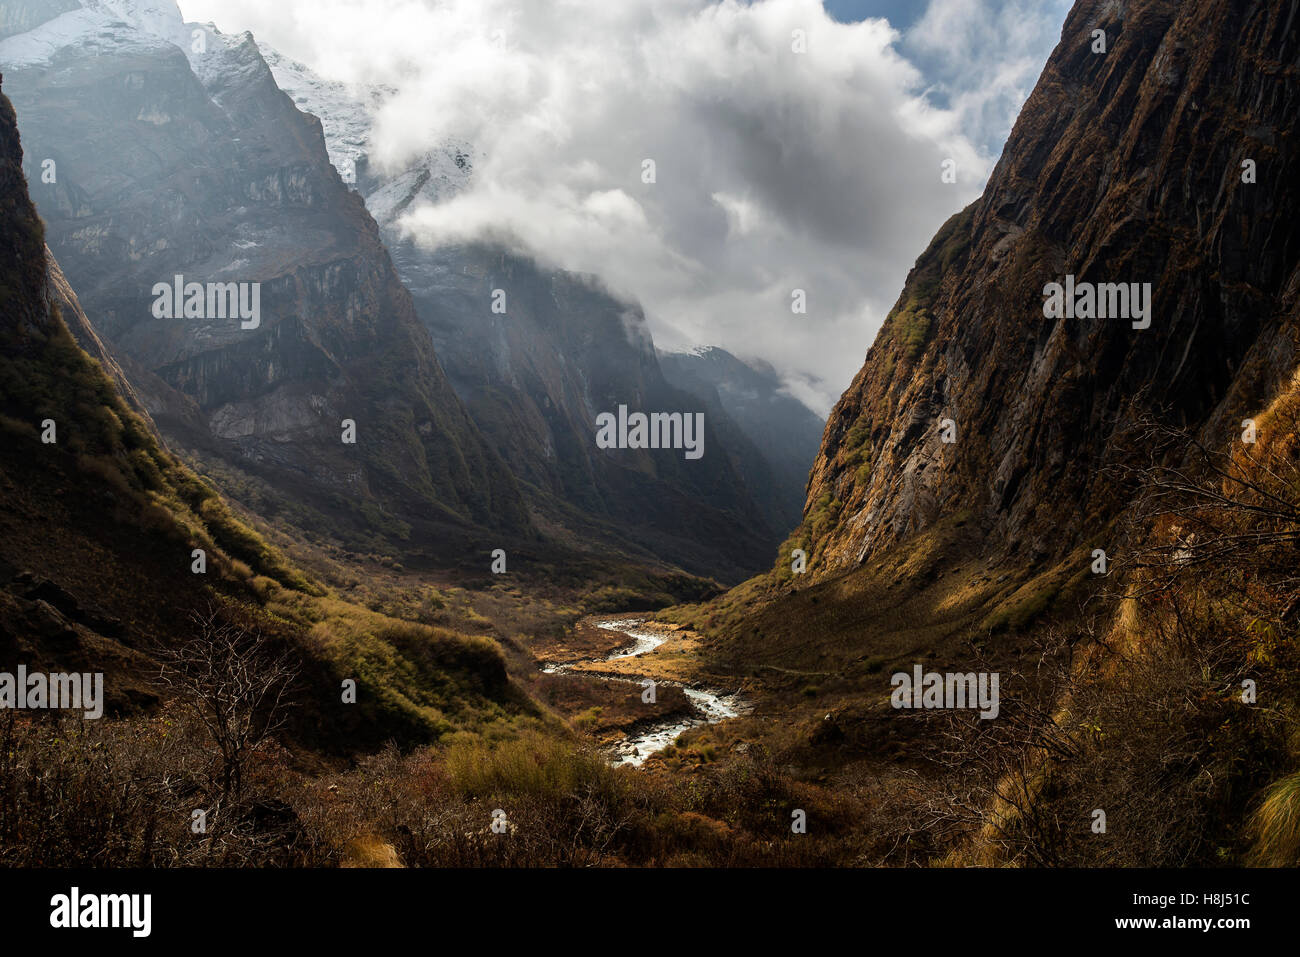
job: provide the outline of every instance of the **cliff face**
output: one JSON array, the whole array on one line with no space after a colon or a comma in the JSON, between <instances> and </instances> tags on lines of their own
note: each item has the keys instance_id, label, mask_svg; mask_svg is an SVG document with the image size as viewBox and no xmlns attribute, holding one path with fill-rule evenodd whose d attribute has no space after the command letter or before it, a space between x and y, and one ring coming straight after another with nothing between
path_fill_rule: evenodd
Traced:
<instances>
[{"instance_id":1,"label":"cliff face","mask_svg":"<svg viewBox=\"0 0 1300 957\"><path fill-rule=\"evenodd\" d=\"M1085 545L1101 545L1124 501L1103 466L1133 452L1128 428L1142 414L1200 429L1215 446L1228 443L1295 365L1295 329L1300 282L1300 154L1295 121L1300 109L1300 2L1079 0L1065 23L1062 38L1024 108L982 198L947 223L919 259L862 369L830 417L810 479L803 535L811 547L813 580L851 569L943 516L966 511L979 527L987 554L1033 565ZM1132 318L1044 318L1045 286L1073 283L1150 283L1149 328ZM1106 52L1094 52L1097 31L1104 31Z\"/></svg>"},{"instance_id":2,"label":"cliff face","mask_svg":"<svg viewBox=\"0 0 1300 957\"><path fill-rule=\"evenodd\" d=\"M546 268L501 248L482 246L421 250L385 225L384 235L452 384L480 430L528 490L529 500L553 522L606 543L628 543L694 572L734 581L766 565L779 539L779 516L765 507L758 470L742 466L744 436L723 409L669 383L662 372L646 322L639 308L613 297L587 278ZM704 413L704 455L691 461L678 449L602 449L595 444L597 415L617 412L621 404L631 412ZM491 313L493 290L506 293L506 314Z\"/></svg>"},{"instance_id":3,"label":"cliff face","mask_svg":"<svg viewBox=\"0 0 1300 957\"><path fill-rule=\"evenodd\" d=\"M369 214L329 163L318 120L300 112L278 87L251 38L201 31L199 40L168 4L92 4L64 13L65 4L47 4L43 21L25 4L5 4L7 22L30 27L0 43L0 51L27 145L26 173L54 251L115 355L147 374L137 388L164 433L180 445L260 479L292 509L303 503L338 520L337 532L367 534L378 526L419 546L476 541L482 527L501 535L529 534L529 522L516 486L451 389ZM259 283L261 314L254 325L226 317L159 318L156 284L186 283ZM355 421L356 444L343 442L344 420Z\"/></svg>"}]
</instances>

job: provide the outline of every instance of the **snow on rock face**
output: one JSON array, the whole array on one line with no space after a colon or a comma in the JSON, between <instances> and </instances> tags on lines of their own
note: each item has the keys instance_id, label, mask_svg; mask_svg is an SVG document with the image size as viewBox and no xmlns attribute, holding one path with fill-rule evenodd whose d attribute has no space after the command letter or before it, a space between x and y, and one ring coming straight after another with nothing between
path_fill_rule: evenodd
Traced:
<instances>
[{"instance_id":1,"label":"snow on rock face","mask_svg":"<svg viewBox=\"0 0 1300 957\"><path fill-rule=\"evenodd\" d=\"M415 165L393 177L381 180L381 184L365 196L366 206L378 223L385 227L393 226L401 215L411 208L426 204L434 204L447 199L466 188L472 175L472 164L468 147L448 145L442 149L425 154Z\"/></svg>"},{"instance_id":2,"label":"snow on rock face","mask_svg":"<svg viewBox=\"0 0 1300 957\"><path fill-rule=\"evenodd\" d=\"M175 0L81 0L85 6L97 8L117 18L139 32L173 44L185 53L195 74L211 94L214 87L224 86L233 76L257 69L241 48L251 41L251 32L235 36L226 36L210 24L185 23ZM213 93L219 103L220 97Z\"/></svg>"},{"instance_id":3,"label":"snow on rock face","mask_svg":"<svg viewBox=\"0 0 1300 957\"><path fill-rule=\"evenodd\" d=\"M221 106L224 92L229 89L239 89L267 74L267 67L250 32L234 35L226 35L209 26L205 28L206 36L201 50L186 49L191 68L213 100Z\"/></svg>"},{"instance_id":4,"label":"snow on rock face","mask_svg":"<svg viewBox=\"0 0 1300 957\"><path fill-rule=\"evenodd\" d=\"M355 182L358 166L370 155L373 119L392 91L381 87L358 87L321 77L309 67L285 56L265 44L258 45L281 89L291 96L299 109L317 116L321 120L331 162L348 183ZM367 207L380 225L387 225L414 203L442 201L463 190L468 184L473 168L473 150L466 142L451 142L420 157L404 170L378 174L365 199Z\"/></svg>"},{"instance_id":5,"label":"snow on rock face","mask_svg":"<svg viewBox=\"0 0 1300 957\"><path fill-rule=\"evenodd\" d=\"M191 29L186 26L178 6L173 0L82 0L85 7L97 7L116 15L118 19L143 31L168 41L186 50L190 48L192 41Z\"/></svg>"},{"instance_id":6,"label":"snow on rock face","mask_svg":"<svg viewBox=\"0 0 1300 957\"><path fill-rule=\"evenodd\" d=\"M119 52L132 48L156 50L161 44L177 48L189 59L190 68L219 106L223 89L240 84L264 69L250 32L228 37L212 26L185 22L174 0L81 0L81 7L47 21L30 30L0 42L0 68L44 66L53 63L60 49L75 50L79 55Z\"/></svg>"},{"instance_id":7,"label":"snow on rock face","mask_svg":"<svg viewBox=\"0 0 1300 957\"><path fill-rule=\"evenodd\" d=\"M259 44L259 48L279 87L292 98L300 110L313 114L321 121L331 163L336 167L347 183L354 181L357 162L366 155L370 132L372 111L378 108L382 93L377 90L354 89L347 84L322 78L303 64L284 56L266 44Z\"/></svg>"},{"instance_id":8,"label":"snow on rock face","mask_svg":"<svg viewBox=\"0 0 1300 957\"><path fill-rule=\"evenodd\" d=\"M107 53L137 46L143 49L156 49L161 42L177 46L189 55L193 44L192 28L186 25L174 0L82 0L81 7L62 14L31 29L0 42L0 66L17 67L41 66L50 64L61 49L74 48L83 53Z\"/></svg>"},{"instance_id":9,"label":"snow on rock face","mask_svg":"<svg viewBox=\"0 0 1300 957\"><path fill-rule=\"evenodd\" d=\"M75 47L91 53L105 53L135 46L154 49L161 41L141 34L106 9L82 8L65 13L41 24L31 30L0 41L0 68L37 67L51 64L59 50Z\"/></svg>"}]
</instances>

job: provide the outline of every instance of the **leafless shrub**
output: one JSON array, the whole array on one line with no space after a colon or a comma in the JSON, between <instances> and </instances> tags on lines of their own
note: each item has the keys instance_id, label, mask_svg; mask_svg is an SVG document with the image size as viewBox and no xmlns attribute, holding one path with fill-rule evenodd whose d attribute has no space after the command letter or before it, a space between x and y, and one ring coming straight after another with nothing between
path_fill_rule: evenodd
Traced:
<instances>
[{"instance_id":1,"label":"leafless shrub","mask_svg":"<svg viewBox=\"0 0 1300 957\"><path fill-rule=\"evenodd\" d=\"M232 613L214 602L190 615L197 632L195 638L154 650L161 663L160 681L173 693L177 701L202 724L218 754L219 766L213 778L219 805L242 793L245 764L250 754L266 743L285 722L288 690L298 670L286 651L275 652L265 635L233 617Z\"/></svg>"},{"instance_id":2,"label":"leafless shrub","mask_svg":"<svg viewBox=\"0 0 1300 957\"><path fill-rule=\"evenodd\" d=\"M1231 442L1219 447L1208 446L1197 434L1150 417L1134 425L1131 454L1110 472L1135 489L1134 505L1126 514L1127 564L1135 573L1125 580L1131 595L1142 596L1160 592L1186 576L1212 574L1223 584L1234 580L1230 572L1250 571L1268 581L1271 597L1283 597L1284 615L1291 616L1300 606L1300 576L1294 575L1294 550L1300 542L1300 458L1294 455L1294 437L1300 434L1300 423L1292 406L1284 402L1272 411L1267 430L1285 438L1253 443Z\"/></svg>"}]
</instances>

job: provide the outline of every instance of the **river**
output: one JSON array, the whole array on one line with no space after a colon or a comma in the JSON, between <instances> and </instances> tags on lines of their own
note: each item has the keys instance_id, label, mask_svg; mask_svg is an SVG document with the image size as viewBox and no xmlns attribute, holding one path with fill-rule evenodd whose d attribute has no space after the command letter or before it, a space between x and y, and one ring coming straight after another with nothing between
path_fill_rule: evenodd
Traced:
<instances>
[{"instance_id":1,"label":"river","mask_svg":"<svg viewBox=\"0 0 1300 957\"><path fill-rule=\"evenodd\" d=\"M639 766L649 757L674 743L679 735L690 728L719 722L746 713L750 708L741 695L700 686L662 680L652 675L639 674L631 676L602 676L639 685L648 677L660 684L681 686L696 713L688 717L676 717L650 724L636 730L612 749L615 755L611 762L615 765ZM627 636L632 642L603 657L543 667L545 673L581 672L592 665L642 656L653 652L667 640L665 636L639 627L646 620L641 618L616 618L594 622L597 627Z\"/></svg>"}]
</instances>

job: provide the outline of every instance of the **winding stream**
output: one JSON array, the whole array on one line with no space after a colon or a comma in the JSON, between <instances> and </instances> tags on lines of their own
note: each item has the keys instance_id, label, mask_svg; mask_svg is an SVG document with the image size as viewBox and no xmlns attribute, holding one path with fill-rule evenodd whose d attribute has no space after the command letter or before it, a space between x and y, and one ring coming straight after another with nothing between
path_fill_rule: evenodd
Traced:
<instances>
[{"instance_id":1,"label":"winding stream","mask_svg":"<svg viewBox=\"0 0 1300 957\"><path fill-rule=\"evenodd\" d=\"M650 756L674 743L679 735L690 728L739 716L749 709L742 696L700 686L680 685L697 714L687 717L676 717L644 726L634 732L613 748L615 755L611 763L615 765L639 766ZM582 672L585 666L640 656L655 650L667 640L665 636L638 628L646 619L611 619L595 622L596 627L625 635L633 641L602 658L582 660L567 664L546 666L542 671L549 673ZM600 675L605 678L639 685L648 675L637 675L630 677ZM679 684L654 678L658 685L675 685Z\"/></svg>"}]
</instances>

